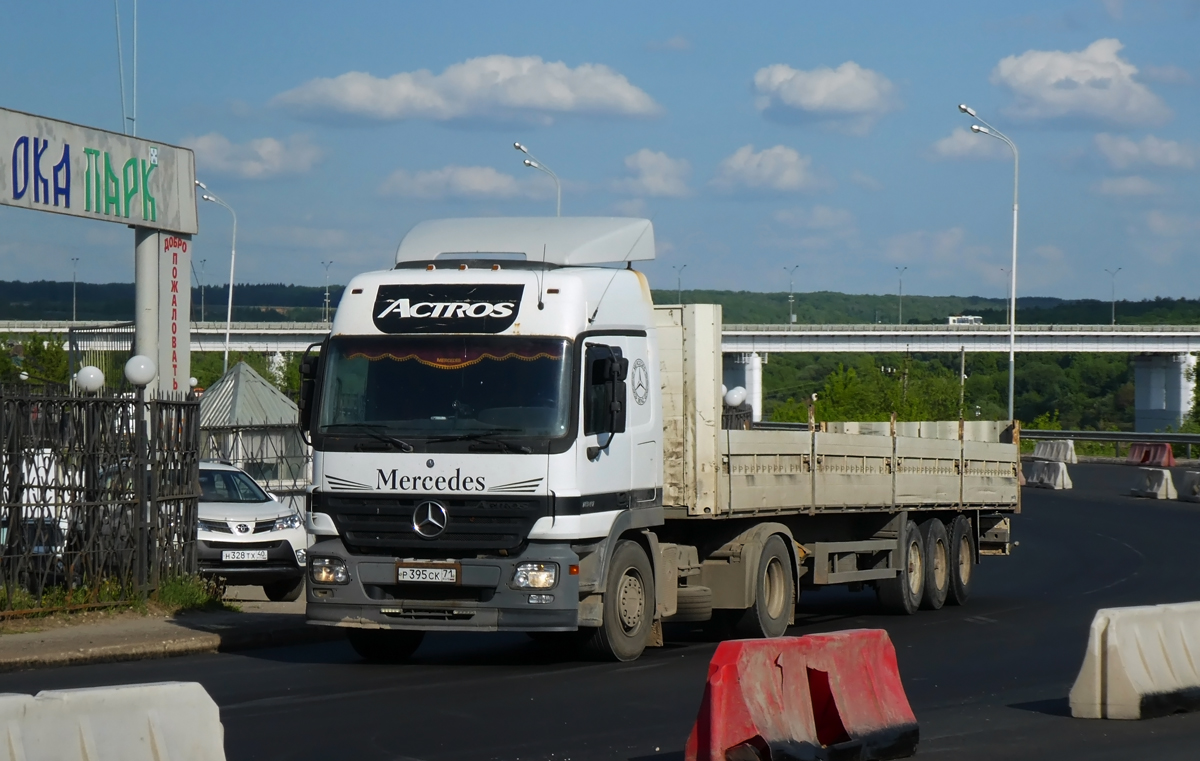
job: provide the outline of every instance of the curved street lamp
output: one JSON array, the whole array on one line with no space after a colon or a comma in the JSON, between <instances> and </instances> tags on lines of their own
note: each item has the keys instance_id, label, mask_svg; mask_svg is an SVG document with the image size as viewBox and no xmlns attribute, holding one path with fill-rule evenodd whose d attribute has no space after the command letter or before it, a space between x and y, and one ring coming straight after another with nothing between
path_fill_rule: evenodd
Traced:
<instances>
[{"instance_id":1,"label":"curved street lamp","mask_svg":"<svg viewBox=\"0 0 1200 761\"><path fill-rule=\"evenodd\" d=\"M528 150L524 145L518 142L514 142L514 148L528 156L523 162L525 166L542 171L550 176L553 180L556 186L556 216L561 216L561 185L558 177L552 170L536 159Z\"/></svg>"},{"instance_id":2,"label":"curved street lamp","mask_svg":"<svg viewBox=\"0 0 1200 761\"><path fill-rule=\"evenodd\" d=\"M1009 342L1008 414L1008 420L1014 420L1015 351L1015 326L1018 224L1019 153L1017 147L1013 141L978 115L975 110L961 103L958 108L961 112L981 122L983 126L976 124L971 125L972 132L985 135L1002 141L1012 150L1014 161L1014 186L1011 269L1010 273Z\"/></svg>"},{"instance_id":3,"label":"curved street lamp","mask_svg":"<svg viewBox=\"0 0 1200 761\"><path fill-rule=\"evenodd\" d=\"M233 294L236 253L237 216L232 207L207 189L206 185L198 180L195 180L196 185L206 191L202 196L202 200L215 203L230 211L233 219L230 272L227 311L227 319L224 344L223 374L228 371L229 352L232 315Z\"/></svg>"}]
</instances>

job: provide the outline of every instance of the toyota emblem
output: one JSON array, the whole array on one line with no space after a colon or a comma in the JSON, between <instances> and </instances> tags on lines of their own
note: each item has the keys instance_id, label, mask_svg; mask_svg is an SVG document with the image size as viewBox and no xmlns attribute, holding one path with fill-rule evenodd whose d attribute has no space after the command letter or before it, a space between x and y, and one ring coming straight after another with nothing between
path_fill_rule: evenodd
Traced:
<instances>
[{"instance_id":1,"label":"toyota emblem","mask_svg":"<svg viewBox=\"0 0 1200 761\"><path fill-rule=\"evenodd\" d=\"M444 506L435 501L425 501L418 504L413 512L412 526L414 531L420 536L430 539L435 538L445 531L448 521L448 515Z\"/></svg>"},{"instance_id":2,"label":"toyota emblem","mask_svg":"<svg viewBox=\"0 0 1200 761\"><path fill-rule=\"evenodd\" d=\"M237 524L237 532L244 534L250 532L250 527L246 524Z\"/></svg>"}]
</instances>

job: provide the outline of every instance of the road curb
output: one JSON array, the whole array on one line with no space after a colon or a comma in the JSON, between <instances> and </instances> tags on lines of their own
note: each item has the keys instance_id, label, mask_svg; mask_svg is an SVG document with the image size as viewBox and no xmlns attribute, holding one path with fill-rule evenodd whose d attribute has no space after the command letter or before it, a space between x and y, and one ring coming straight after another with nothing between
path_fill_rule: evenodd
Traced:
<instances>
[{"instance_id":1,"label":"road curb","mask_svg":"<svg viewBox=\"0 0 1200 761\"><path fill-rule=\"evenodd\" d=\"M232 626L215 631L181 629L179 635L156 639L72 648L60 648L7 656L0 653L0 673L41 668L155 659L218 652L232 652L262 648L303 645L344 639L345 633L342 629L306 625L266 626L253 621L249 627Z\"/></svg>"}]
</instances>

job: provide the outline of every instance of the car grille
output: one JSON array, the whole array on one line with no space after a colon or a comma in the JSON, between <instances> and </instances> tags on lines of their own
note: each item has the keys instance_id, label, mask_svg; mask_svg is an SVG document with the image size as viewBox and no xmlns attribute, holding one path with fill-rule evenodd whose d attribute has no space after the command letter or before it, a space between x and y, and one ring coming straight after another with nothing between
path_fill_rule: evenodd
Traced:
<instances>
[{"instance_id":1,"label":"car grille","mask_svg":"<svg viewBox=\"0 0 1200 761\"><path fill-rule=\"evenodd\" d=\"M233 550L276 549L282 546L282 540L271 542L231 542L211 541L203 542L209 549L218 550Z\"/></svg>"},{"instance_id":2,"label":"car grille","mask_svg":"<svg viewBox=\"0 0 1200 761\"><path fill-rule=\"evenodd\" d=\"M522 546L533 524L544 512L544 500L514 500L443 498L425 495L410 497L381 497L361 495L333 496L316 492L314 510L328 513L333 518L348 549L357 554L395 554L401 551L413 551L416 556L429 552L444 558L458 552L484 552L513 551ZM432 498L446 507L448 520L445 532L432 539L423 538L413 530L412 519L417 505Z\"/></svg>"},{"instance_id":3,"label":"car grille","mask_svg":"<svg viewBox=\"0 0 1200 761\"><path fill-rule=\"evenodd\" d=\"M219 533L223 533L232 534L232 529L227 523L222 522L199 520L199 529Z\"/></svg>"}]
</instances>

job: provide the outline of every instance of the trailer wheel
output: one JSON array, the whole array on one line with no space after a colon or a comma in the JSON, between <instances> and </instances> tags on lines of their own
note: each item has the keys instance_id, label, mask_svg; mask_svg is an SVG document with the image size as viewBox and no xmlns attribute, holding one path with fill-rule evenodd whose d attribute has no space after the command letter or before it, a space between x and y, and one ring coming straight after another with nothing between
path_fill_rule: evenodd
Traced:
<instances>
[{"instance_id":1,"label":"trailer wheel","mask_svg":"<svg viewBox=\"0 0 1200 761\"><path fill-rule=\"evenodd\" d=\"M897 559L898 573L894 578L880 580L877 584L877 596L880 603L888 612L905 615L911 615L917 612L923 597L925 573L924 545L921 532L914 522L906 522L904 540L900 548L901 557Z\"/></svg>"},{"instance_id":2,"label":"trailer wheel","mask_svg":"<svg viewBox=\"0 0 1200 761\"><path fill-rule=\"evenodd\" d=\"M974 535L970 520L964 515L959 514L949 527L950 569L950 582L947 603L954 605L965 605L970 597L974 575L975 552Z\"/></svg>"},{"instance_id":3,"label":"trailer wheel","mask_svg":"<svg viewBox=\"0 0 1200 761\"><path fill-rule=\"evenodd\" d=\"M737 627L738 634L743 637L764 638L775 638L785 634L795 605L794 574L791 558L783 539L778 535L773 535L764 544L755 581L755 602L743 615Z\"/></svg>"},{"instance_id":4,"label":"trailer wheel","mask_svg":"<svg viewBox=\"0 0 1200 761\"><path fill-rule=\"evenodd\" d=\"M924 591L921 607L928 610L939 610L946 601L950 580L951 570L949 541L944 523L936 518L931 518L920 524L920 531L924 540L925 554L925 570Z\"/></svg>"},{"instance_id":5,"label":"trailer wheel","mask_svg":"<svg viewBox=\"0 0 1200 761\"><path fill-rule=\"evenodd\" d=\"M604 597L603 624L593 632L587 643L588 649L603 658L625 662L637 659L644 650L652 626L656 605L654 593L654 577L646 552L637 542L624 540L618 543L610 560Z\"/></svg>"},{"instance_id":6,"label":"trailer wheel","mask_svg":"<svg viewBox=\"0 0 1200 761\"><path fill-rule=\"evenodd\" d=\"M350 628L347 632L348 640L355 651L367 661L382 663L401 663L407 661L418 648L424 637L424 631Z\"/></svg>"}]
</instances>

